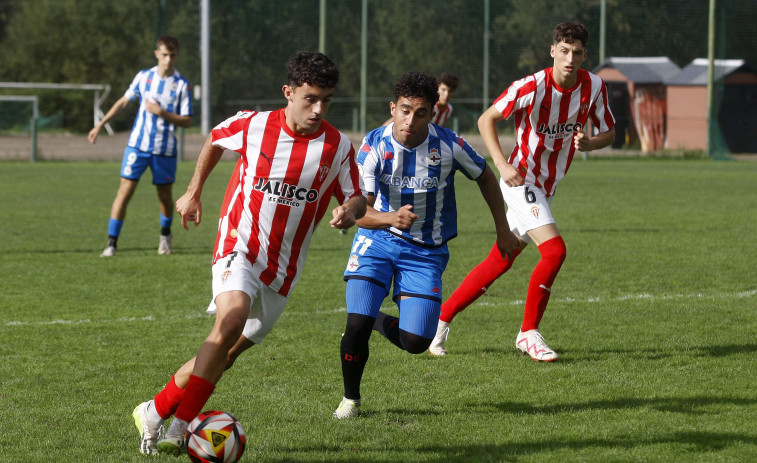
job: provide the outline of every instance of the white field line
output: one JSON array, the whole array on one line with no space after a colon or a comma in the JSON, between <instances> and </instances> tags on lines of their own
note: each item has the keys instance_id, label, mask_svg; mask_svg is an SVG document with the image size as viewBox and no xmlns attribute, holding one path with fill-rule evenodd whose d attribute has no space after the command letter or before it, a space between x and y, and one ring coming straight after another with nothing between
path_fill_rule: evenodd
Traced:
<instances>
[{"instance_id":1,"label":"white field line","mask_svg":"<svg viewBox=\"0 0 757 463\"><path fill-rule=\"evenodd\" d=\"M650 299L655 300L714 299L741 299L757 296L757 289L732 293L719 293L707 294L701 293L685 294L653 295L648 293L624 295L612 298L592 297L582 300L571 298L551 299L551 303L606 303ZM112 324L138 322L152 322L165 319L170 317L143 316L145 317L123 317L112 319L103 319L93 320L89 319L67 320L63 319L31 322L25 321L8 321L3 324L8 327L26 326L68 325L94 324ZM286 309L281 316L293 316L343 313L347 311L344 306L332 309L302 310ZM525 300L513 300L505 302L493 302L485 301L476 303L475 305L482 306L523 305ZM202 310L196 313L174 318L197 319L211 317ZM392 305L384 307L395 307Z\"/></svg>"}]
</instances>

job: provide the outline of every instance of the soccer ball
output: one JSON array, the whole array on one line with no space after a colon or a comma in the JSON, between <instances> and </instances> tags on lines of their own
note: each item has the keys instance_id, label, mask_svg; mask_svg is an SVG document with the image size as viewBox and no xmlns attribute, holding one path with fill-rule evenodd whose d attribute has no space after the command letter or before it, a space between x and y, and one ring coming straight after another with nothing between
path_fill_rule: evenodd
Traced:
<instances>
[{"instance_id":1,"label":"soccer ball","mask_svg":"<svg viewBox=\"0 0 757 463\"><path fill-rule=\"evenodd\" d=\"M242 457L246 443L246 436L240 422L230 414L222 411L205 411L192 420L186 431L185 440L189 457L194 463L235 463Z\"/></svg>"}]
</instances>

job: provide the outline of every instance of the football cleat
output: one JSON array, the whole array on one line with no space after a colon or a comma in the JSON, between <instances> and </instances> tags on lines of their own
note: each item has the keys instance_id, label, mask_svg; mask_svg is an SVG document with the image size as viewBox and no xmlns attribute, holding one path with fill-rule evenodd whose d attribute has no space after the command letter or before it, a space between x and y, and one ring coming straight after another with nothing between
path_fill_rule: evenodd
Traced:
<instances>
[{"instance_id":1,"label":"football cleat","mask_svg":"<svg viewBox=\"0 0 757 463\"><path fill-rule=\"evenodd\" d=\"M159 452L175 456L179 456L186 453L186 446L185 435L188 423L175 417L162 440L158 441L157 448Z\"/></svg>"},{"instance_id":2,"label":"football cleat","mask_svg":"<svg viewBox=\"0 0 757 463\"><path fill-rule=\"evenodd\" d=\"M516 339L515 344L516 348L527 354L533 359L537 361L544 361L548 362L557 360L557 354L551 349L547 345L538 330L534 329L524 332L520 331Z\"/></svg>"},{"instance_id":3,"label":"football cleat","mask_svg":"<svg viewBox=\"0 0 757 463\"><path fill-rule=\"evenodd\" d=\"M159 244L158 253L160 255L169 255L173 253L172 242L172 235L161 235Z\"/></svg>"},{"instance_id":4,"label":"football cleat","mask_svg":"<svg viewBox=\"0 0 757 463\"><path fill-rule=\"evenodd\" d=\"M439 320L438 323L436 334L429 347L429 353L433 356L443 356L447 355L447 351L444 346L449 334L449 323Z\"/></svg>"},{"instance_id":5,"label":"football cleat","mask_svg":"<svg viewBox=\"0 0 757 463\"><path fill-rule=\"evenodd\" d=\"M100 256L101 257L111 257L115 255L117 250L115 246L109 245L108 245L103 251Z\"/></svg>"},{"instance_id":6,"label":"football cleat","mask_svg":"<svg viewBox=\"0 0 757 463\"><path fill-rule=\"evenodd\" d=\"M360 412L360 399L355 400L351 399L343 398L340 404L333 414L333 417L339 419L344 419L351 418L359 416Z\"/></svg>"},{"instance_id":7,"label":"football cleat","mask_svg":"<svg viewBox=\"0 0 757 463\"><path fill-rule=\"evenodd\" d=\"M140 452L147 455L158 453L157 443L164 431L163 419L156 423L150 423L148 416L148 411L150 407L154 407L153 400L147 402L143 402L134 409L132 415L135 424L140 434Z\"/></svg>"},{"instance_id":8,"label":"football cleat","mask_svg":"<svg viewBox=\"0 0 757 463\"><path fill-rule=\"evenodd\" d=\"M186 441L182 438L176 438L167 436L159 441L157 445L158 452L162 454L166 454L178 457L185 453L186 453Z\"/></svg>"}]
</instances>

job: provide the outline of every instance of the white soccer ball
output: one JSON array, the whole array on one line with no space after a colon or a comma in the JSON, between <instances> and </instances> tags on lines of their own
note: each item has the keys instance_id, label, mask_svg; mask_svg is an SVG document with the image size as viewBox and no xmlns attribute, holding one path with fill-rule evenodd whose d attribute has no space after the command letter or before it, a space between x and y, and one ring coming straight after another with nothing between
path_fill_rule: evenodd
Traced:
<instances>
[{"instance_id":1,"label":"white soccer ball","mask_svg":"<svg viewBox=\"0 0 757 463\"><path fill-rule=\"evenodd\" d=\"M214 410L203 412L190 422L185 435L185 440L189 457L194 463L235 463L242 457L246 443L246 436L240 422L229 413Z\"/></svg>"}]
</instances>

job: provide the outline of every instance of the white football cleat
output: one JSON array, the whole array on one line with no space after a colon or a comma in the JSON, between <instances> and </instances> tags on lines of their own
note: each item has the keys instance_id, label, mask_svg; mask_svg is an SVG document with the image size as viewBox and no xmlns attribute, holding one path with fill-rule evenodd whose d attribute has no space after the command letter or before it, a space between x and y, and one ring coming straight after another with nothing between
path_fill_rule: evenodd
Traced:
<instances>
[{"instance_id":1,"label":"white football cleat","mask_svg":"<svg viewBox=\"0 0 757 463\"><path fill-rule=\"evenodd\" d=\"M156 422L152 422L149 418L148 409L154 406L153 400L142 403L135 408L132 414L135 424L140 434L140 452L147 455L158 453L157 444L164 430L163 421L162 419Z\"/></svg>"},{"instance_id":2,"label":"white football cleat","mask_svg":"<svg viewBox=\"0 0 757 463\"><path fill-rule=\"evenodd\" d=\"M172 455L177 457L187 452L186 451L185 433L189 423L180 419L174 418L168 430L163 438L157 442L157 449L159 453Z\"/></svg>"},{"instance_id":3,"label":"white football cleat","mask_svg":"<svg viewBox=\"0 0 757 463\"><path fill-rule=\"evenodd\" d=\"M161 235L159 244L158 253L160 255L169 255L173 253L172 242L172 235Z\"/></svg>"},{"instance_id":4,"label":"white football cleat","mask_svg":"<svg viewBox=\"0 0 757 463\"><path fill-rule=\"evenodd\" d=\"M340 404L333 414L333 417L339 419L344 419L351 418L359 416L360 412L360 399L355 400L351 399L343 398Z\"/></svg>"},{"instance_id":5,"label":"white football cleat","mask_svg":"<svg viewBox=\"0 0 757 463\"><path fill-rule=\"evenodd\" d=\"M524 332L520 331L516 339L515 344L516 348L527 354L533 359L537 361L544 361L548 362L557 360L557 354L551 349L547 345L538 330L534 329Z\"/></svg>"},{"instance_id":6,"label":"white football cleat","mask_svg":"<svg viewBox=\"0 0 757 463\"><path fill-rule=\"evenodd\" d=\"M436 334L429 347L429 353L433 356L443 356L447 355L447 351L444 346L449 334L449 323L439 320L438 323Z\"/></svg>"},{"instance_id":7,"label":"white football cleat","mask_svg":"<svg viewBox=\"0 0 757 463\"><path fill-rule=\"evenodd\" d=\"M108 245L103 251L100 256L101 257L111 257L115 255L117 250L115 246L109 245Z\"/></svg>"}]
</instances>

